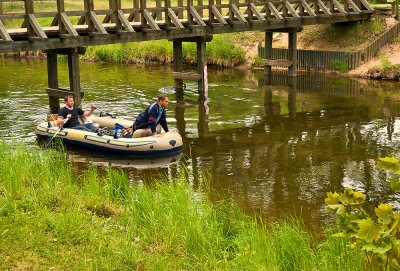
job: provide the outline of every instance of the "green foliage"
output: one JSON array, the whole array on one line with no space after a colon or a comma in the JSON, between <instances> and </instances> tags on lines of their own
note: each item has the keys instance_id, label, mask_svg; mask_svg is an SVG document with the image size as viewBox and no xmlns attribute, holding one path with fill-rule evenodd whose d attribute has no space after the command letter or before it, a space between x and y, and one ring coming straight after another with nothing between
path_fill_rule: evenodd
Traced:
<instances>
[{"instance_id":1,"label":"green foliage","mask_svg":"<svg viewBox=\"0 0 400 271\"><path fill-rule=\"evenodd\" d=\"M363 255L348 246L349 238L345 237L337 237L337 230L333 229L327 229L326 232L327 239L323 243L318 246L318 257L317 261L318 267L316 270L327 270L348 271L350 270L355 271L359 271L364 270L363 259Z\"/></svg>"},{"instance_id":2,"label":"green foliage","mask_svg":"<svg viewBox=\"0 0 400 271\"><path fill-rule=\"evenodd\" d=\"M382 203L375 208L373 216L367 213L362 207L367 197L362 193L350 189L345 189L344 193L336 193L328 192L325 201L328 210L336 212L337 224L339 231L336 236L349 238L349 247L356 249L361 249L366 254L366 264L369 270L398 270L400 266L399 262L400 258L400 241L399 237L400 223L400 213L393 211L392 205ZM390 178L391 187L397 192L400 192L400 179L398 176L400 171L400 161L394 157L386 157L378 160L378 167L384 169L397 176L397 178Z\"/></svg>"},{"instance_id":3,"label":"green foliage","mask_svg":"<svg viewBox=\"0 0 400 271\"><path fill-rule=\"evenodd\" d=\"M343 73L347 72L349 69L349 68L348 64L344 62L339 60L333 59L331 63L331 66L332 70L333 70Z\"/></svg>"},{"instance_id":4,"label":"green foliage","mask_svg":"<svg viewBox=\"0 0 400 271\"><path fill-rule=\"evenodd\" d=\"M204 191L196 190L188 184L186 171L179 178L154 180L151 185L138 184L129 180L122 171L109 169L99 171L94 165L78 175L74 175L66 154L63 150L42 150L36 147L29 148L22 144L0 142L0 270L13 270L20 267L26 270L241 270L284 270L359 271L359 254L346 251L343 240L332 239L317 245L299 221L294 219L273 224L270 228L263 221L245 216L234 202L229 200L211 204ZM378 214L383 223L389 223L390 210L383 208Z\"/></svg>"},{"instance_id":5,"label":"green foliage","mask_svg":"<svg viewBox=\"0 0 400 271\"><path fill-rule=\"evenodd\" d=\"M257 67L259 66L263 66L263 60L260 56L256 56L253 61L252 65Z\"/></svg>"},{"instance_id":6,"label":"green foliage","mask_svg":"<svg viewBox=\"0 0 400 271\"><path fill-rule=\"evenodd\" d=\"M391 64L389 60L386 58L388 57L382 56L381 55L380 59L382 67L382 68L385 72L387 70L391 67Z\"/></svg>"},{"instance_id":7,"label":"green foliage","mask_svg":"<svg viewBox=\"0 0 400 271\"><path fill-rule=\"evenodd\" d=\"M89 47L86 53L83 57L85 59L104 62L125 63L146 63L150 62L165 63L172 63L173 59L173 44L167 40L159 40L157 41L148 41L133 43L117 44ZM208 64L218 66L222 66L226 67L239 65L245 63L245 54L242 48L236 47L230 36L220 35L214 35L214 38L211 42L207 43L206 51ZM184 63L191 64L195 64L197 57L197 49L195 43L183 43L183 57Z\"/></svg>"}]
</instances>

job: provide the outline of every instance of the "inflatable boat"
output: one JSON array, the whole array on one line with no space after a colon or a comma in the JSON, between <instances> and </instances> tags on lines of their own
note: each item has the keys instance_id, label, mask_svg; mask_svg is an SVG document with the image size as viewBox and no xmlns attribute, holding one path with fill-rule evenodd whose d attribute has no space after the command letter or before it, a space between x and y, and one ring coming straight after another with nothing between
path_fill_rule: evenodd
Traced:
<instances>
[{"instance_id":1,"label":"inflatable boat","mask_svg":"<svg viewBox=\"0 0 400 271\"><path fill-rule=\"evenodd\" d=\"M90 121L103 130L111 131L111 133L104 134L79 130L68 128L61 128L56 125L55 120L51 120L40 124L35 128L35 133L39 139L48 140L55 138L59 138L65 144L75 145L95 149L106 152L115 153L123 153L136 156L180 153L183 144L182 139L179 133L173 131L165 132L158 129L158 134L153 136L150 129L139 129L134 132L131 138L118 137L120 129L130 127L132 122L124 119L107 116L103 117L93 116L89 116L86 121Z\"/></svg>"}]
</instances>

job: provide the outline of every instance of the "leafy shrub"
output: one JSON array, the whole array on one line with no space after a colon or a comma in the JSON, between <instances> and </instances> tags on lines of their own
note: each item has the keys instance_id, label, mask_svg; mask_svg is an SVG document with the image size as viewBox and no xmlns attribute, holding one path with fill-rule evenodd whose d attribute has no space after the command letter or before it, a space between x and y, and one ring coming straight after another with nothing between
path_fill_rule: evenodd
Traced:
<instances>
[{"instance_id":1,"label":"leafy shrub","mask_svg":"<svg viewBox=\"0 0 400 271\"><path fill-rule=\"evenodd\" d=\"M362 206L366 199L366 195L360 192L349 189L345 189L344 193L329 192L325 201L327 209L336 212L337 226L340 232L336 236L349 238L349 247L361 249L365 254L365 259L367 270L400 270L400 213L393 210L393 205L382 203L374 209L374 216L369 215ZM388 158L381 158L378 162L378 167L386 170L397 177L390 178L390 183L393 190L400 193L400 179L398 176L400 173L400 161L393 157Z\"/></svg>"},{"instance_id":2,"label":"leafy shrub","mask_svg":"<svg viewBox=\"0 0 400 271\"><path fill-rule=\"evenodd\" d=\"M331 66L332 70L333 70L343 73L347 72L349 69L349 68L348 64L342 61L334 59L333 61L332 59Z\"/></svg>"}]
</instances>

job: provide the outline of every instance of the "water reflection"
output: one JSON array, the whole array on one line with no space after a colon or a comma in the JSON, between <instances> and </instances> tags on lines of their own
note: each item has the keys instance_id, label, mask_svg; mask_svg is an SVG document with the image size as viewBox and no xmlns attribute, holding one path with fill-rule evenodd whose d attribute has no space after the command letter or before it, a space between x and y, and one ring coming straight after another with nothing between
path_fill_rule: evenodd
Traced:
<instances>
[{"instance_id":1,"label":"water reflection","mask_svg":"<svg viewBox=\"0 0 400 271\"><path fill-rule=\"evenodd\" d=\"M173 82L169 67L140 67L85 63L81 63L82 90L86 92L84 104L96 103L101 110L132 119L156 97L160 90L169 92L171 102L168 111L170 126L176 128L182 135L185 147L182 156L164 158L160 160L134 160L123 157L101 156L74 150L68 151L78 170L89 165L118 167L125 171L131 180L141 182L163 175L171 178L184 174L188 174L191 185L197 186L200 171L210 174L210 186L223 196L232 196L246 213L262 214L268 222L289 214L301 216L309 227L318 228L330 220L323 203L327 191L342 191L345 186L355 188L367 194L372 206L379 202L398 203L398 196L391 192L385 173L378 170L375 162L377 158L396 154L400 139L399 124L400 96L397 92L400 86L398 82L369 81L305 73L290 82L284 75L274 75L267 84L262 72L209 70L209 99L206 105L197 103L197 83L187 83L187 88L183 94L176 94L171 87ZM34 145L33 127L44 119L47 112L47 96L45 92L47 82L45 62L24 63L6 60L0 66L0 98L4 101L0 106L0 134L7 139L19 137ZM67 71L60 69L60 87L67 82ZM18 77L14 77L15 70L19 70Z\"/></svg>"}]
</instances>

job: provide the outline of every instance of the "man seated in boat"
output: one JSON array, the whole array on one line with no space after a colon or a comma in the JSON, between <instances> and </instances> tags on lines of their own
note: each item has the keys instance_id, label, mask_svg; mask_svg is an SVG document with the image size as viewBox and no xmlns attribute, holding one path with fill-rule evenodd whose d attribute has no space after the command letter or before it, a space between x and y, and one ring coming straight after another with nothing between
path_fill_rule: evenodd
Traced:
<instances>
[{"instance_id":1,"label":"man seated in boat","mask_svg":"<svg viewBox=\"0 0 400 271\"><path fill-rule=\"evenodd\" d=\"M94 104L91 105L90 110L84 111L80 108L74 106L74 99L72 95L69 95L64 98L65 106L59 110L57 122L57 126L61 126L64 128L69 128L87 131L92 132L98 132L99 128L91 123L83 123L85 124L80 123L78 117L81 116L88 117L93 113L96 108Z\"/></svg>"},{"instance_id":2,"label":"man seated in boat","mask_svg":"<svg viewBox=\"0 0 400 271\"><path fill-rule=\"evenodd\" d=\"M168 106L169 100L168 96L163 93L159 95L158 99L147 107L145 111L140 113L137 117L133 125L133 131L140 129L144 129L150 127L152 135L157 135L157 131L156 127L159 123L166 133L169 131L167 122L166 117L166 107ZM131 132L123 136L126 137L132 137Z\"/></svg>"}]
</instances>

